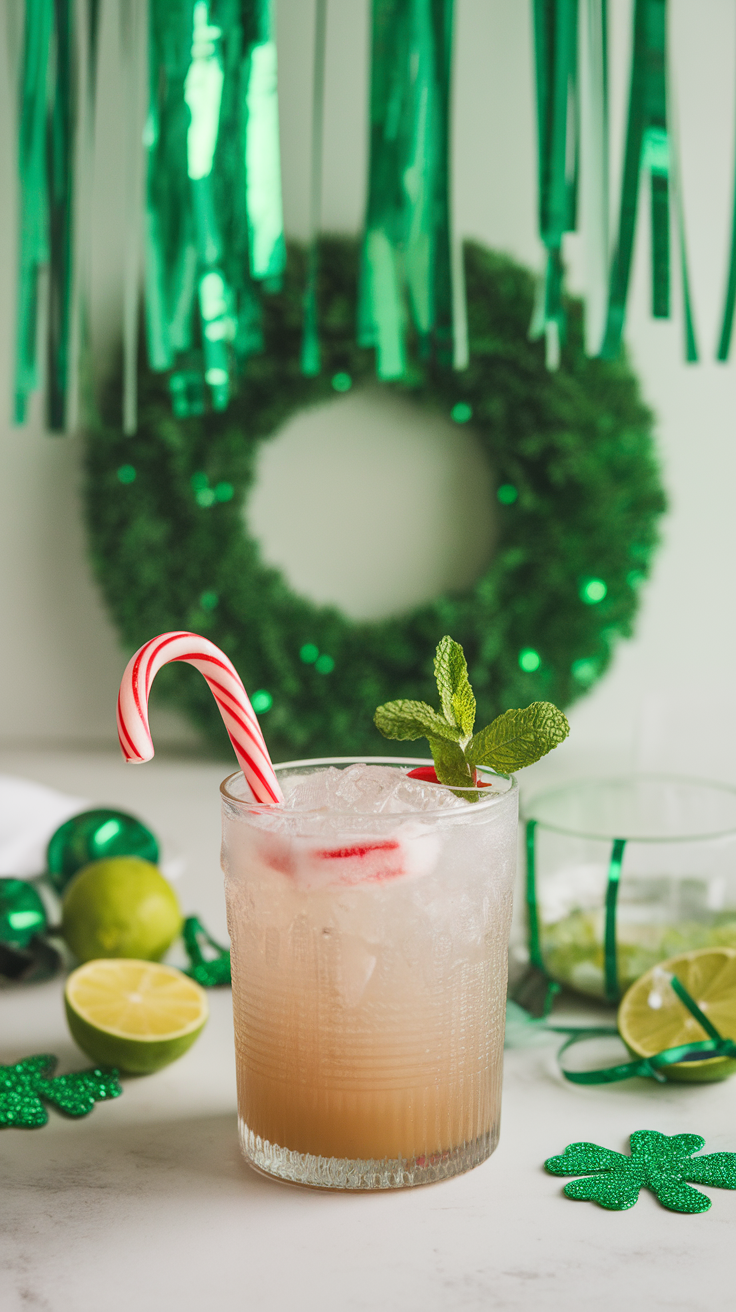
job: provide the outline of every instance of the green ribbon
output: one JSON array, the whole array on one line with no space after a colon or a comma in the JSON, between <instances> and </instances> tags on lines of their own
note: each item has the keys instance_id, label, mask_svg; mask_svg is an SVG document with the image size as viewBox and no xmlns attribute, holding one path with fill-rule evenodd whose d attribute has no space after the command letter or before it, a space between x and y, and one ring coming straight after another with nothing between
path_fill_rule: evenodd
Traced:
<instances>
[{"instance_id":1,"label":"green ribbon","mask_svg":"<svg viewBox=\"0 0 736 1312\"><path fill-rule=\"evenodd\" d=\"M532 338L546 335L548 368L556 368L559 363L559 351L565 332L562 249L563 233L575 229L577 197L577 52L578 0L534 0L534 30L538 142L538 183L539 231L547 252L546 268L542 293L537 303L530 332Z\"/></svg>"},{"instance_id":2,"label":"green ribbon","mask_svg":"<svg viewBox=\"0 0 736 1312\"><path fill-rule=\"evenodd\" d=\"M527 863L526 868L526 902L528 919L529 952L531 965L544 972L544 964L541 950L539 916L536 886L536 834L537 822L534 818L526 822L525 832L526 852Z\"/></svg>"},{"instance_id":3,"label":"green ribbon","mask_svg":"<svg viewBox=\"0 0 736 1312\"><path fill-rule=\"evenodd\" d=\"M582 1085L610 1083L639 1076L665 1082L665 1076L661 1074L663 1068L683 1061L713 1057L727 1057L736 1059L736 1043L722 1035L704 1014L678 977L673 974L670 983L676 994L709 1036L707 1040L671 1047L651 1056L588 1071L571 1071L565 1068L561 1059L566 1050L582 1041L599 1037L619 1036L618 1028L609 1026L568 1028L561 1026L547 1026L550 1030L567 1033L568 1037L557 1052L562 1073L569 1082Z\"/></svg>"},{"instance_id":4,"label":"green ribbon","mask_svg":"<svg viewBox=\"0 0 736 1312\"><path fill-rule=\"evenodd\" d=\"M616 913L620 878L626 839L614 839L610 858L606 892L604 942L604 986L606 999L611 1002L618 1002L620 995L618 972L616 932Z\"/></svg>"},{"instance_id":5,"label":"green ribbon","mask_svg":"<svg viewBox=\"0 0 736 1312\"><path fill-rule=\"evenodd\" d=\"M448 179L449 161L449 103L453 0L373 0L369 185L366 224L362 251L358 320L358 343L375 348L379 378L401 378L407 369L407 337L410 322L417 334L420 356L444 366L452 365L453 345L452 282Z\"/></svg>"},{"instance_id":6,"label":"green ribbon","mask_svg":"<svg viewBox=\"0 0 736 1312\"><path fill-rule=\"evenodd\" d=\"M536 880L536 841L537 819L528 819L525 826L526 874L525 896L526 900L530 970L515 991L513 1000L528 1006L530 997L535 996L534 1009L544 1016L548 1014L559 986L549 979L544 962L541 944L541 932ZM604 947L604 989L606 1000L616 1003L620 996L616 934L617 901L626 839L613 839L608 871L605 902ZM539 992L545 982L544 996Z\"/></svg>"},{"instance_id":7,"label":"green ribbon","mask_svg":"<svg viewBox=\"0 0 736 1312\"><path fill-rule=\"evenodd\" d=\"M667 0L635 0L633 53L617 247L611 270L606 328L601 353L602 358L615 358L620 351L632 261L641 172L643 167L649 170L651 191L652 313L655 318L669 318L670 311L670 194L673 177L673 147L668 122L667 63ZM676 195L686 334L686 356L689 362L698 359L688 279L681 189L678 185Z\"/></svg>"}]
</instances>

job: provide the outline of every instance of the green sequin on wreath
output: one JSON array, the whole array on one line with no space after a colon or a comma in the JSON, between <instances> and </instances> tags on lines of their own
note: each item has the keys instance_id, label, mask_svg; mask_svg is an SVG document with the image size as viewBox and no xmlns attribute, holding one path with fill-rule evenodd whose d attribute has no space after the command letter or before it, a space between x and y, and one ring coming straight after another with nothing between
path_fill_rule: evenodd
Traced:
<instances>
[{"instance_id":1,"label":"green sequin on wreath","mask_svg":"<svg viewBox=\"0 0 736 1312\"><path fill-rule=\"evenodd\" d=\"M136 437L123 437L119 419L119 385L111 386L107 421L87 437L86 509L92 562L126 648L131 652L157 631L180 629L200 631L227 651L248 688L269 691L270 707L261 711L264 730L275 758L311 754L385 753L387 748L371 721L376 704L402 697L432 700L432 654L441 636L450 631L465 650L481 719L490 721L502 710L544 700L567 707L607 669L616 640L631 635L641 581L648 573L664 502L652 437L652 420L626 361L585 358L580 301L566 300L568 334L559 372L546 371L543 344L527 339L534 291L533 275L509 259L472 243L464 247L471 363L461 374L413 358L404 380L381 384L432 412L469 423L485 449L499 490L489 511L500 524L497 551L486 572L467 591L445 594L394 619L356 624L335 607L317 605L294 592L281 572L267 565L244 524L242 507L253 481L258 447L300 410L335 398L335 379L350 379L350 390L376 385L374 353L355 344L358 243L327 238L321 244L319 289L322 373L306 379L299 368L305 259L302 249L290 248L283 292L264 298L264 353L253 357L227 412L182 419L172 417L165 377L143 370L139 382L140 426ZM185 709L224 755L228 747L220 716L204 682L169 666L157 678L156 693ZM120 481L122 468L135 469L133 481Z\"/></svg>"}]
</instances>

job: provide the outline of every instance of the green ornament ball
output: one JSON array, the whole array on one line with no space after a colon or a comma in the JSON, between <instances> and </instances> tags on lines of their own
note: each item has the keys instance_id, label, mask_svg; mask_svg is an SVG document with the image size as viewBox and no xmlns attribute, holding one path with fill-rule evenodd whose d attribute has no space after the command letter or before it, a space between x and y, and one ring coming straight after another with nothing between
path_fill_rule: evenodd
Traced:
<instances>
[{"instance_id":1,"label":"green ornament ball","mask_svg":"<svg viewBox=\"0 0 736 1312\"><path fill-rule=\"evenodd\" d=\"M89 863L111 857L134 856L155 864L159 858L159 846L154 834L135 817L125 812L103 808L95 808L73 817L57 829L49 843L47 851L47 866L48 878L57 893L62 894L74 875Z\"/></svg>"},{"instance_id":2,"label":"green ornament ball","mask_svg":"<svg viewBox=\"0 0 736 1312\"><path fill-rule=\"evenodd\" d=\"M1 878L0 883L0 943L25 949L33 937L44 932L47 926L47 915L42 901L36 889L26 881L13 878Z\"/></svg>"}]
</instances>

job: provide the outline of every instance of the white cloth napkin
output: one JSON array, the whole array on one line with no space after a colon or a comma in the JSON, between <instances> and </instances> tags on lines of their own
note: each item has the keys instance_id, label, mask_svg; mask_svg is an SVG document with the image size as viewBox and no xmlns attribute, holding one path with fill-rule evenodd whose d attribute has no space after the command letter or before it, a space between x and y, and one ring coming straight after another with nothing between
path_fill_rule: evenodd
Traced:
<instances>
[{"instance_id":1,"label":"white cloth napkin","mask_svg":"<svg viewBox=\"0 0 736 1312\"><path fill-rule=\"evenodd\" d=\"M35 782L12 776L0 775L0 877L32 878L46 872L46 851L49 840L59 826L73 816L89 808L90 804L85 799L72 797Z\"/></svg>"}]
</instances>

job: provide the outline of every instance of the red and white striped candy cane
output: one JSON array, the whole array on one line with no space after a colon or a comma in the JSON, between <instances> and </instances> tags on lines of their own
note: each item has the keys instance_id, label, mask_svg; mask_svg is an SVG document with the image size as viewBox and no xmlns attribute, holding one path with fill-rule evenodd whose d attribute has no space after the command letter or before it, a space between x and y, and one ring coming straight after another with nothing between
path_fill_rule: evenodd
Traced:
<instances>
[{"instance_id":1,"label":"red and white striped candy cane","mask_svg":"<svg viewBox=\"0 0 736 1312\"><path fill-rule=\"evenodd\" d=\"M148 717L148 697L155 674L167 663L181 661L191 664L204 676L217 703L241 768L255 801L274 804L283 802L283 796L256 716L242 682L230 660L217 646L205 638L189 632L177 631L159 635L143 645L128 663L121 682L117 710L117 722L120 745L127 763L143 763L155 755Z\"/></svg>"}]
</instances>

